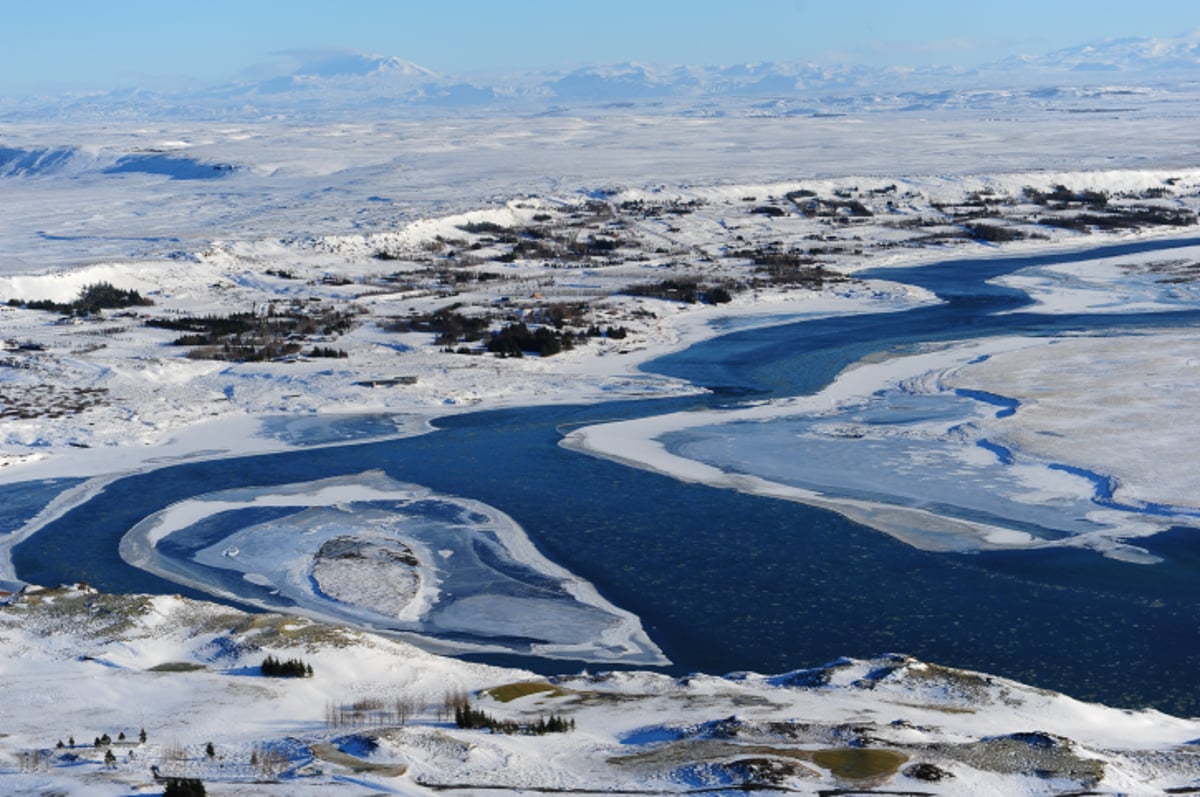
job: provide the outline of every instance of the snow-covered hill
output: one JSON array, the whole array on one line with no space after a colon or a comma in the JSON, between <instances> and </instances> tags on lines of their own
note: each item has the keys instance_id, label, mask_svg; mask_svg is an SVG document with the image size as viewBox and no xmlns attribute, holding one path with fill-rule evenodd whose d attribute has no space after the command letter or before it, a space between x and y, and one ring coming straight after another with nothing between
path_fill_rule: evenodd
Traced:
<instances>
[{"instance_id":1,"label":"snow-covered hill","mask_svg":"<svg viewBox=\"0 0 1200 797\"><path fill-rule=\"evenodd\" d=\"M545 680L523 671L463 663L379 637L276 615L251 615L174 596L106 596L85 588L33 589L0 606L0 686L4 732L0 737L0 790L7 794L117 795L156 793L155 776L198 778L212 795L291 794L432 794L448 789L505 794L557 791L680 794L726 789L798 794L1051 795L1070 793L1145 795L1200 789L1200 721L1103 708L1007 680L891 655L869 660L842 659L817 668L768 677L749 673L675 678L647 672L584 673ZM308 678L263 677L260 668L267 656L312 668ZM508 733L459 726L454 717L465 705ZM554 717L564 732L521 732Z\"/></svg>"}]
</instances>

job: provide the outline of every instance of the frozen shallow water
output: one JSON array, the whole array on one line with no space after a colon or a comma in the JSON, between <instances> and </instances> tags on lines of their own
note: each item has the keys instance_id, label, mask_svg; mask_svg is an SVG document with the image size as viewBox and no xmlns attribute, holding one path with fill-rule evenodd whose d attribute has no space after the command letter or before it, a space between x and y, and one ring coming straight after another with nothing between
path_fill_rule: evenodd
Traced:
<instances>
[{"instance_id":1,"label":"frozen shallow water","mask_svg":"<svg viewBox=\"0 0 1200 797\"><path fill-rule=\"evenodd\" d=\"M979 402L959 395L919 395L894 390L881 392L859 405L842 408L837 413L786 417L770 422L731 423L691 429L666 436L662 441L672 453L779 483L862 500L936 509L940 513L1020 530L1024 539L1055 537L1095 527L1087 521L1089 483L1080 476L1053 472L1043 463L1016 460L1013 454L975 434L970 420L980 412Z\"/></svg>"},{"instance_id":2,"label":"frozen shallow water","mask_svg":"<svg viewBox=\"0 0 1200 797\"><path fill-rule=\"evenodd\" d=\"M398 633L419 634L432 645L450 650L506 652L630 664L666 664L666 659L644 633L637 618L603 600L590 585L540 555L516 521L482 502L441 494L372 472L356 475L265 488L249 487L221 491L181 501L141 521L121 539L121 555L127 562L181 584L243 602L270 608L288 608L315 616Z\"/></svg>"},{"instance_id":3,"label":"frozen shallow water","mask_svg":"<svg viewBox=\"0 0 1200 797\"><path fill-rule=\"evenodd\" d=\"M403 434L412 434L425 430L415 428L424 425L421 421L390 413L341 416L318 415L296 416L270 416L262 419L260 435L264 437L280 441L292 446L316 446L348 442L354 442Z\"/></svg>"},{"instance_id":4,"label":"frozen shallow water","mask_svg":"<svg viewBox=\"0 0 1200 797\"><path fill-rule=\"evenodd\" d=\"M810 492L815 503L845 504L855 518L869 505L876 526L924 549L969 551L984 547L1032 547L1089 542L1113 556L1149 564L1157 559L1113 540L1137 536L1178 523L1196 522L1189 507L1119 504L1113 500L1110 477L1067 463L1052 462L988 439L985 420L1019 414L1019 401L961 388L920 394L896 385L831 411L790 414L784 409L775 417L690 427L662 435L658 440L668 454L710 465L733 478L744 475L762 481L757 487L741 482L751 492L771 492L770 484ZM925 528L902 521L899 529L891 525L911 508L948 521Z\"/></svg>"},{"instance_id":5,"label":"frozen shallow water","mask_svg":"<svg viewBox=\"0 0 1200 797\"><path fill-rule=\"evenodd\" d=\"M1194 383L1194 285L1172 277L1172 269L1195 254L1195 240L1040 257L949 261L931 266L878 271L938 293L944 304L860 319L799 319L797 324L739 332L663 360L663 369L724 391L725 384L748 385L765 400L572 431L564 445L691 481L789 499L833 510L924 550L961 551L1072 546L1097 550L1112 558L1145 564L1161 561L1136 541L1176 526L1197 526L1192 469L1160 465L1192 461L1195 441L1188 427L1170 423Z\"/></svg>"}]
</instances>

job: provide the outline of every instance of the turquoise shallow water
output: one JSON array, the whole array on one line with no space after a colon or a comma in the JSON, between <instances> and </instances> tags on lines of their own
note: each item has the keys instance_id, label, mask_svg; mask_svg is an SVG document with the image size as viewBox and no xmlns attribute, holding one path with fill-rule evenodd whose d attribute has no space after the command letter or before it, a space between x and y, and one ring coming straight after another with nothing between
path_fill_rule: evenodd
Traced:
<instances>
[{"instance_id":1,"label":"turquoise shallow water","mask_svg":"<svg viewBox=\"0 0 1200 797\"><path fill-rule=\"evenodd\" d=\"M652 638L675 663L671 672L754 670L770 673L810 666L844 655L867 656L895 650L950 665L975 668L1112 704L1200 715L1200 695L1192 686L1200 649L1200 556L1194 531L1181 529L1152 538L1147 546L1165 562L1139 567L1072 550L960 555L921 552L831 513L797 504L688 484L563 450L557 445L562 427L728 402L740 395L791 395L818 389L847 362L883 347L985 334L1197 322L1197 312L1167 316L1077 316L1048 319L1022 313L990 318L997 301L1011 308L1021 300L1014 292L987 287L977 296L968 289L985 276L946 266L920 276L966 298L961 303L884 316L830 319L734 333L655 364L658 369L721 389L712 398L630 402L590 407L541 407L473 414L442 421L438 433L402 440L176 466L122 479L21 546L13 554L20 576L42 584L81 579L112 591L181 591L178 587L124 565L116 554L116 541L132 524L172 502L197 494L251 484L285 484L379 468L398 479L486 502L516 519L546 556L594 584L608 600L639 615ZM573 669L569 662L520 660L549 673ZM988 269L1015 269L1014 261Z\"/></svg>"}]
</instances>

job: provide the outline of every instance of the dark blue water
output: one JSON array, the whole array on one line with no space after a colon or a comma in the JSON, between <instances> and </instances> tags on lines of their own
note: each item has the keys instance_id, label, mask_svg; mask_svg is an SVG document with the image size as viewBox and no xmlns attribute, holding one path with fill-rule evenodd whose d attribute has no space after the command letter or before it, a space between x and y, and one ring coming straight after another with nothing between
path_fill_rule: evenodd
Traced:
<instances>
[{"instance_id":1,"label":"dark blue water","mask_svg":"<svg viewBox=\"0 0 1200 797\"><path fill-rule=\"evenodd\" d=\"M67 479L50 479L27 482L5 489L3 501L0 501L0 536L15 532L35 516L52 500L66 490L81 483L83 479Z\"/></svg>"},{"instance_id":2,"label":"dark blue water","mask_svg":"<svg viewBox=\"0 0 1200 797\"><path fill-rule=\"evenodd\" d=\"M769 397L816 393L830 382L844 367L882 349L900 350L923 343L942 342L997 335L1051 335L1079 331L1114 330L1194 324L1200 319L1197 309L1160 313L1042 315L1017 311L1032 302L1023 291L985 283L989 279L1024 268L1198 245L1200 238L1107 246L1085 251L1040 256L944 261L930 265L859 272L859 277L885 279L927 288L946 301L941 304L913 309L905 312L870 314L802 321L787 325L746 330L702 343L649 364L647 370L691 381L723 394Z\"/></svg>"},{"instance_id":3,"label":"dark blue water","mask_svg":"<svg viewBox=\"0 0 1200 797\"><path fill-rule=\"evenodd\" d=\"M649 634L675 663L672 672L754 670L771 673L812 666L843 655L866 656L897 650L944 664L975 668L1120 706L1151 706L1186 715L1200 715L1200 692L1193 683L1200 656L1200 557L1194 531L1181 529L1151 539L1147 547L1166 561L1145 567L1105 559L1091 552L1066 550L966 555L923 553L834 514L806 506L680 482L560 449L560 428L726 401L738 390L787 396L818 389L846 364L881 348L988 334L1197 323L1200 314L1048 318L1018 313L997 318L988 313L1020 306L1022 294L989 286L972 293L984 276L1051 259L943 264L897 278L946 289L948 304L893 314L826 319L732 334L658 362L655 369L728 389L715 397L495 411L443 420L437 433L406 440L176 466L127 478L17 548L13 558L22 578L44 584L82 579L109 591L180 591L178 587L124 565L115 552L120 534L149 513L197 493L251 484L282 484L381 468L394 478L485 501L516 518L546 555L594 584L606 598L640 616ZM519 662L549 672L570 670L569 662Z\"/></svg>"}]
</instances>

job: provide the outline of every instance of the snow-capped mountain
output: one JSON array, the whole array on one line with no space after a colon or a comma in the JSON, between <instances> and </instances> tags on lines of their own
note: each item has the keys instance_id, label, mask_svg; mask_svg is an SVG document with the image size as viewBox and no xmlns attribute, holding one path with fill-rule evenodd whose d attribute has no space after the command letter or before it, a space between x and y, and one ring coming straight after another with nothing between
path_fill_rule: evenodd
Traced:
<instances>
[{"instance_id":1,"label":"snow-capped mountain","mask_svg":"<svg viewBox=\"0 0 1200 797\"><path fill-rule=\"evenodd\" d=\"M1088 72L1144 78L1192 70L1200 78L1200 33L1171 39L1129 38L1091 43L1042 55L1023 56L972 69L929 66L902 68L771 62L723 65L657 65L634 62L584 66L569 71L530 73L501 83L490 79L467 80L443 74L394 57L348 52L309 53L287 73L253 85L260 91L327 88L391 90L404 100L490 99L601 102L620 100L770 95L789 96L855 89L909 89L937 84L945 89L967 79L974 84L1018 86L1043 80L1049 72L1070 75L1074 82L1084 81Z\"/></svg>"},{"instance_id":2,"label":"snow-capped mountain","mask_svg":"<svg viewBox=\"0 0 1200 797\"><path fill-rule=\"evenodd\" d=\"M235 82L253 84L272 79L289 79L298 82L349 78L435 80L444 79L437 72L391 55L381 55L342 49L306 49L281 53L281 58L271 64L248 68Z\"/></svg>"},{"instance_id":3,"label":"snow-capped mountain","mask_svg":"<svg viewBox=\"0 0 1200 797\"><path fill-rule=\"evenodd\" d=\"M633 62L582 66L577 69L467 78L442 73L394 56L342 50L306 50L281 53L276 62L248 69L232 82L203 90L166 93L138 90L24 102L0 99L0 115L12 118L30 114L163 114L188 117L230 113L231 101L251 116L314 109L326 114L384 107L390 114L400 109L501 106L530 107L567 104L577 107L625 102L691 103L724 100L778 101L813 112L842 112L911 106L905 96L919 94L918 108L961 107L964 92L1031 92L1049 88L1077 90L1103 85L1176 85L1200 79L1200 32L1175 38L1129 38L1096 42L1045 54L1016 57L974 68L936 66L894 67L771 62L723 65L653 65Z\"/></svg>"},{"instance_id":4,"label":"snow-capped mountain","mask_svg":"<svg viewBox=\"0 0 1200 797\"><path fill-rule=\"evenodd\" d=\"M248 69L230 84L216 87L205 93L211 96L303 96L331 94L353 97L364 93L400 96L420 93L423 85L448 82L446 77L434 71L394 56L339 50L305 50L284 53L278 62Z\"/></svg>"},{"instance_id":5,"label":"snow-capped mountain","mask_svg":"<svg viewBox=\"0 0 1200 797\"><path fill-rule=\"evenodd\" d=\"M1200 30L1187 36L1169 39L1153 38L1122 38L1072 47L1037 56L1026 56L1006 60L1000 63L1006 68L1019 67L1076 72L1141 73L1191 71L1195 77L1200 77Z\"/></svg>"}]
</instances>

